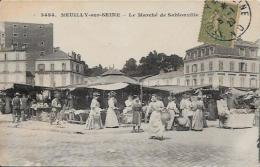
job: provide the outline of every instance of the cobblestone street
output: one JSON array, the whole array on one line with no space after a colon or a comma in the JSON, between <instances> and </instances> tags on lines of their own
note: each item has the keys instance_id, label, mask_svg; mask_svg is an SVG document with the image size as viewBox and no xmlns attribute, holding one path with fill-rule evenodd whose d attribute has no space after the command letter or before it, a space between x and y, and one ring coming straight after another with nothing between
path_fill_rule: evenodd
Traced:
<instances>
[{"instance_id":1,"label":"cobblestone street","mask_svg":"<svg viewBox=\"0 0 260 167\"><path fill-rule=\"evenodd\" d=\"M66 124L64 128L59 128L55 126L50 127L50 125L44 122L28 121L23 123L17 128L13 127L11 123L5 120L10 119L10 116L0 115L0 149L1 165L57 165L80 166L150 166L203 167L252 167L257 166L258 155L258 151L256 147L256 142L258 131L257 127L246 129L221 129L217 128L217 122L208 122L211 126L202 132L184 131L175 131L165 132L166 139L162 141L148 139L147 125L142 125L145 132L137 134L130 133L131 127L123 127L115 129L106 129L94 131L90 131L84 130L84 125Z\"/></svg>"}]
</instances>

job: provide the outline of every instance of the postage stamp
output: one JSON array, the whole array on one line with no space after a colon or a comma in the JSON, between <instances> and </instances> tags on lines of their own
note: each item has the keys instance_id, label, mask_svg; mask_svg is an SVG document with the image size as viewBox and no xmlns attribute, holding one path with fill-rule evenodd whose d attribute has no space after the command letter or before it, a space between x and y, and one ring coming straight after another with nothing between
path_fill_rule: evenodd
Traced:
<instances>
[{"instance_id":1,"label":"postage stamp","mask_svg":"<svg viewBox=\"0 0 260 167\"><path fill-rule=\"evenodd\" d=\"M220 45L229 47L233 47L234 42L237 38L241 38L241 35L245 33L249 26L251 21L251 12L250 7L247 1L237 1L227 2L211 0L206 0L204 6L199 37L199 42L203 42L207 43ZM240 17L242 18L240 21Z\"/></svg>"}]
</instances>

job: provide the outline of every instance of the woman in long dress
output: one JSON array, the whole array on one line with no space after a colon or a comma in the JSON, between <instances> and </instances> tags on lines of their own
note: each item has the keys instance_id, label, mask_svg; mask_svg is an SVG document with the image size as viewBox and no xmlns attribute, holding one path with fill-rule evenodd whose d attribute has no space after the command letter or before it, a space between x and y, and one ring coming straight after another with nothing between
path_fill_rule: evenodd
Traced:
<instances>
[{"instance_id":1,"label":"woman in long dress","mask_svg":"<svg viewBox=\"0 0 260 167\"><path fill-rule=\"evenodd\" d=\"M106 119L105 124L106 128L118 128L119 126L118 120L116 115L115 112L115 111L117 108L115 105L116 101L115 97L116 93L112 91L112 92L109 93L108 108L106 116Z\"/></svg>"},{"instance_id":2,"label":"woman in long dress","mask_svg":"<svg viewBox=\"0 0 260 167\"><path fill-rule=\"evenodd\" d=\"M150 139L154 139L163 140L163 135L164 129L165 129L161 119L161 113L164 108L164 106L163 102L158 100L156 95L153 95L151 101L154 103L150 103L149 109L150 109L152 113L150 118L149 125L150 135Z\"/></svg>"},{"instance_id":3,"label":"woman in long dress","mask_svg":"<svg viewBox=\"0 0 260 167\"><path fill-rule=\"evenodd\" d=\"M86 123L86 129L90 130L93 129L102 129L103 127L101 117L101 113L99 113L103 110L100 107L100 102L99 104L98 99L100 95L100 94L96 92L93 93L93 98L91 104L91 109L88 119Z\"/></svg>"},{"instance_id":4,"label":"woman in long dress","mask_svg":"<svg viewBox=\"0 0 260 167\"><path fill-rule=\"evenodd\" d=\"M191 103L190 98L188 94L184 94L182 99L180 103L180 108L182 112L181 113L183 118L186 119L186 124L183 126L188 127L189 127L190 131L192 128L192 121L193 113L191 107Z\"/></svg>"},{"instance_id":5,"label":"woman in long dress","mask_svg":"<svg viewBox=\"0 0 260 167\"><path fill-rule=\"evenodd\" d=\"M204 104L202 100L202 97L200 96L196 97L195 96L192 102L192 110L194 111L192 121L192 130L198 131L202 131L203 129L203 110L205 109Z\"/></svg>"}]
</instances>

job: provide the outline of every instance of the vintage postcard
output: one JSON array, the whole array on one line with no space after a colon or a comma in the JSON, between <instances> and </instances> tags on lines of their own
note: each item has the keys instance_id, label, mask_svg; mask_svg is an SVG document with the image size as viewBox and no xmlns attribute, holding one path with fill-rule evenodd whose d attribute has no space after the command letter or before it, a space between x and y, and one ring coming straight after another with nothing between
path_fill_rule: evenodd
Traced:
<instances>
[{"instance_id":1,"label":"vintage postcard","mask_svg":"<svg viewBox=\"0 0 260 167\"><path fill-rule=\"evenodd\" d=\"M260 120L260 0L148 0L144 1L112 0L99 1L89 0L62 0L58 1L44 0L0 0L0 166L93 166L148 167L152 166L193 167L257 167L260 163L259 124Z\"/></svg>"}]
</instances>

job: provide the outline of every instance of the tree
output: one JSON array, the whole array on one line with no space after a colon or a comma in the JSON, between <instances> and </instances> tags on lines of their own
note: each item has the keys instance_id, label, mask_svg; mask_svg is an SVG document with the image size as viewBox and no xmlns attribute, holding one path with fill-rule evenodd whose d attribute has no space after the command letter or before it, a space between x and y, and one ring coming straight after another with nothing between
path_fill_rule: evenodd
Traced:
<instances>
[{"instance_id":1,"label":"tree","mask_svg":"<svg viewBox=\"0 0 260 167\"><path fill-rule=\"evenodd\" d=\"M101 64L97 65L99 66L95 66L92 68L88 68L86 71L86 75L91 76L98 76L107 71L108 69L107 68L103 68Z\"/></svg>"},{"instance_id":2,"label":"tree","mask_svg":"<svg viewBox=\"0 0 260 167\"><path fill-rule=\"evenodd\" d=\"M136 61L133 59L132 58L128 60L124 66L122 71L127 74L133 76L140 76L151 75L155 75L159 74L162 69L165 72L175 71L177 70L184 65L183 59L177 55L176 54L172 54L169 56L164 53L157 53L157 51L153 50L155 51L149 52L149 53L146 57L142 57L139 61L139 65L136 65Z\"/></svg>"},{"instance_id":3,"label":"tree","mask_svg":"<svg viewBox=\"0 0 260 167\"><path fill-rule=\"evenodd\" d=\"M137 69L138 65L137 67L137 61L133 58L129 58L131 59L127 60L122 70L122 72L126 73L125 74L130 76L135 75L138 73Z\"/></svg>"}]
</instances>

